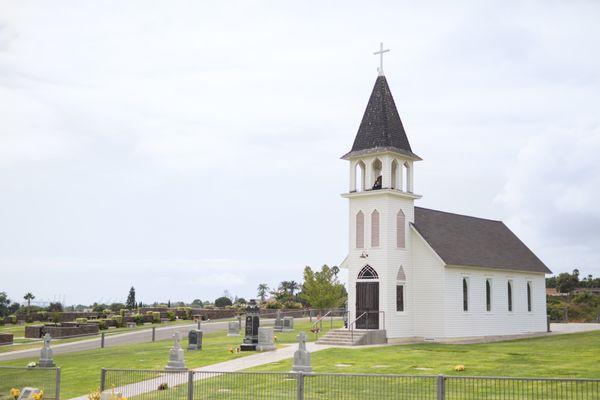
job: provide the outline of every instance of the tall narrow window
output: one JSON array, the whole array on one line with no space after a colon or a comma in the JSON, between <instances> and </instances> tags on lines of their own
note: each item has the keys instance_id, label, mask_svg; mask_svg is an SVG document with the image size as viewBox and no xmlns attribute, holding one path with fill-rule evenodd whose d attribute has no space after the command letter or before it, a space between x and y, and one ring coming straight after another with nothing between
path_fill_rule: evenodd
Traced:
<instances>
[{"instance_id":1,"label":"tall narrow window","mask_svg":"<svg viewBox=\"0 0 600 400\"><path fill-rule=\"evenodd\" d=\"M463 311L467 312L469 308L468 293L468 283L467 278L463 278L462 283L463 303Z\"/></svg>"},{"instance_id":2,"label":"tall narrow window","mask_svg":"<svg viewBox=\"0 0 600 400\"><path fill-rule=\"evenodd\" d=\"M397 247L400 248L405 248L405 215L402 210L399 210L396 217L397 221L396 220L397 228Z\"/></svg>"},{"instance_id":3,"label":"tall narrow window","mask_svg":"<svg viewBox=\"0 0 600 400\"><path fill-rule=\"evenodd\" d=\"M371 215L371 246L374 247L378 247L380 243L380 223L379 212L376 210L374 210Z\"/></svg>"},{"instance_id":4,"label":"tall narrow window","mask_svg":"<svg viewBox=\"0 0 600 400\"><path fill-rule=\"evenodd\" d=\"M356 216L356 247L359 248L364 248L364 215L362 211L359 211Z\"/></svg>"},{"instance_id":5,"label":"tall narrow window","mask_svg":"<svg viewBox=\"0 0 600 400\"><path fill-rule=\"evenodd\" d=\"M491 283L490 279L487 279L486 282L486 309L488 312L491 311Z\"/></svg>"},{"instance_id":6,"label":"tall narrow window","mask_svg":"<svg viewBox=\"0 0 600 400\"><path fill-rule=\"evenodd\" d=\"M402 284L397 284L396 289L396 310L400 312L404 312L404 285Z\"/></svg>"},{"instance_id":7,"label":"tall narrow window","mask_svg":"<svg viewBox=\"0 0 600 400\"><path fill-rule=\"evenodd\" d=\"M508 311L511 312L513 311L513 307L512 288L512 281L510 280L508 280L507 285L507 295L508 307Z\"/></svg>"},{"instance_id":8,"label":"tall narrow window","mask_svg":"<svg viewBox=\"0 0 600 400\"><path fill-rule=\"evenodd\" d=\"M528 281L527 284L527 304L528 312L531 312L532 310L532 293L531 282Z\"/></svg>"}]
</instances>

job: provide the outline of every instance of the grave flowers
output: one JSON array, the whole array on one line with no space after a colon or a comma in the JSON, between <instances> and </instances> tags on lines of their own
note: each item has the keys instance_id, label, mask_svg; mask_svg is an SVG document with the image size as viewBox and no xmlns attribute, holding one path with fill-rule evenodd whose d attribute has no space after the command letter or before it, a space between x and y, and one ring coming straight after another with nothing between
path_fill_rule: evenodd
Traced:
<instances>
[{"instance_id":1,"label":"grave flowers","mask_svg":"<svg viewBox=\"0 0 600 400\"><path fill-rule=\"evenodd\" d=\"M11 396L16 400L17 400L20 395L20 390L17 388L11 388L10 392L10 396Z\"/></svg>"}]
</instances>

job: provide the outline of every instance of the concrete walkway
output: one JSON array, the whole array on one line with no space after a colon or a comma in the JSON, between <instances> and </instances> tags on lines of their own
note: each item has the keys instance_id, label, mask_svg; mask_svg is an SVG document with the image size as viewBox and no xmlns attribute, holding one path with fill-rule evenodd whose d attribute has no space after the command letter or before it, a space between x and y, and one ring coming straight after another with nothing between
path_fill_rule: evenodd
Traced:
<instances>
[{"instance_id":1,"label":"concrete walkway","mask_svg":"<svg viewBox=\"0 0 600 400\"><path fill-rule=\"evenodd\" d=\"M270 363L292 358L298 346L291 344L278 349L274 351L262 352L228 361L194 369L192 371L201 372L212 372L204 374L200 373L194 376L194 381L216 377L225 372L234 372ZM114 388L114 393L119 393L128 398L142 394L156 391L158 386L163 383L167 383L170 388L188 383L188 371L183 372L165 372L155 377L138 382ZM307 345L307 350L311 353L332 347L327 345L320 345L310 342ZM88 400L87 394L70 400Z\"/></svg>"}]
</instances>

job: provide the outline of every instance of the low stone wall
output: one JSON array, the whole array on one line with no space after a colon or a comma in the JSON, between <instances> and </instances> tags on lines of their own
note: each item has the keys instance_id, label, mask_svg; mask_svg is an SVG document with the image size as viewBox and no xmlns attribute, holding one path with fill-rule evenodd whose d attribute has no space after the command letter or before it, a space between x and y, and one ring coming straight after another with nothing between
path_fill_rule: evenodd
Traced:
<instances>
[{"instance_id":1,"label":"low stone wall","mask_svg":"<svg viewBox=\"0 0 600 400\"><path fill-rule=\"evenodd\" d=\"M75 325L69 324L70 326L55 325L29 326L25 327L25 338L42 338L47 332L53 338L62 338L76 336L99 334L99 329L98 324L83 324Z\"/></svg>"},{"instance_id":2,"label":"low stone wall","mask_svg":"<svg viewBox=\"0 0 600 400\"><path fill-rule=\"evenodd\" d=\"M99 317L99 313L95 312L59 312L59 322L66 322L73 321L77 318L83 318L94 319ZM17 315L18 320L23 321L27 321L31 322L36 321L44 322L46 320L50 321L53 316L54 312L46 312L45 314L41 314L34 312L30 314L21 314Z\"/></svg>"},{"instance_id":3,"label":"low stone wall","mask_svg":"<svg viewBox=\"0 0 600 400\"><path fill-rule=\"evenodd\" d=\"M4 333L0 333L0 345L9 345L13 343L13 334Z\"/></svg>"}]
</instances>

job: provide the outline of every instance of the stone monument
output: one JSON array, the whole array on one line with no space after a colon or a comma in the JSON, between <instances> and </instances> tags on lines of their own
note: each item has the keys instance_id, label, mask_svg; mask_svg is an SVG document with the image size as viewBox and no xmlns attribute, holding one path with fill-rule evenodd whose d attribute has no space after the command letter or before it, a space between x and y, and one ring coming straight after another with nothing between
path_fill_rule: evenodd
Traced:
<instances>
[{"instance_id":1,"label":"stone monument","mask_svg":"<svg viewBox=\"0 0 600 400\"><path fill-rule=\"evenodd\" d=\"M200 330L196 329L192 329L188 334L188 345L187 349L190 350L202 350L202 344L203 332Z\"/></svg>"},{"instance_id":2,"label":"stone monument","mask_svg":"<svg viewBox=\"0 0 600 400\"><path fill-rule=\"evenodd\" d=\"M228 323L228 331L227 336L229 337L233 337L240 336L240 323L237 321L231 321L229 322Z\"/></svg>"},{"instance_id":3,"label":"stone monument","mask_svg":"<svg viewBox=\"0 0 600 400\"><path fill-rule=\"evenodd\" d=\"M276 312L276 317L274 326L274 330L277 332L281 332L283 329L283 322L281 316L281 312L282 311L278 310Z\"/></svg>"},{"instance_id":4,"label":"stone monument","mask_svg":"<svg viewBox=\"0 0 600 400\"><path fill-rule=\"evenodd\" d=\"M241 346L240 345L241 351L252 351L256 350L256 346L258 343L258 331L260 323L260 311L259 307L254 299L251 299L246 309L245 330L245 337Z\"/></svg>"},{"instance_id":5,"label":"stone monument","mask_svg":"<svg viewBox=\"0 0 600 400\"><path fill-rule=\"evenodd\" d=\"M52 338L47 332L43 338L43 345L40 358L38 364L39 367L54 367L56 366L53 360L53 352L50 347L50 343Z\"/></svg>"},{"instance_id":6,"label":"stone monument","mask_svg":"<svg viewBox=\"0 0 600 400\"><path fill-rule=\"evenodd\" d=\"M187 370L184 359L184 352L181 346L180 342L181 338L180 339L180 334L178 331L173 335L174 341L173 347L169 351L169 361L165 369L168 370Z\"/></svg>"},{"instance_id":7,"label":"stone monument","mask_svg":"<svg viewBox=\"0 0 600 400\"><path fill-rule=\"evenodd\" d=\"M294 317L290 316L287 316L283 318L283 327L282 331L285 332L289 332L294 330Z\"/></svg>"},{"instance_id":8,"label":"stone monument","mask_svg":"<svg viewBox=\"0 0 600 400\"><path fill-rule=\"evenodd\" d=\"M258 331L258 343L256 349L260 351L269 351L276 350L276 346L274 344L274 333L273 328L267 327L260 327Z\"/></svg>"},{"instance_id":9,"label":"stone monument","mask_svg":"<svg viewBox=\"0 0 600 400\"><path fill-rule=\"evenodd\" d=\"M306 349L306 340L307 338L304 332L300 332L297 337L299 345L298 350L294 353L294 357L292 369L292 372L311 372L312 370L310 363L310 353Z\"/></svg>"}]
</instances>

